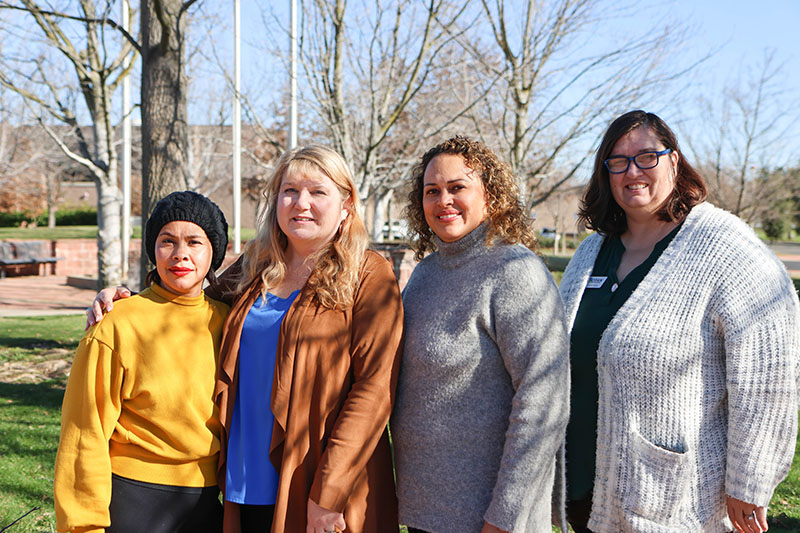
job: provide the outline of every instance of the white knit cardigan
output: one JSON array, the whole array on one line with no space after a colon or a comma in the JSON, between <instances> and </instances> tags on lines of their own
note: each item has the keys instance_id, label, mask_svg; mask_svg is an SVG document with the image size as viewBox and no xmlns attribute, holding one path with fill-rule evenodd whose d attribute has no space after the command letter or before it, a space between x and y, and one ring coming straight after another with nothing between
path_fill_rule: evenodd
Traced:
<instances>
[{"instance_id":1,"label":"white knit cardigan","mask_svg":"<svg viewBox=\"0 0 800 533\"><path fill-rule=\"evenodd\" d=\"M798 377L800 373L800 310L797 295L785 268L740 219L705 202L692 210L672 242L607 327L600 341L597 357L599 395L595 483L589 528L596 532L660 533L732 530L725 508L725 494L766 507L776 486L786 475L793 459L798 417ZM604 236L594 233L581 244L565 273L560 286L570 330Z\"/></svg>"}]
</instances>

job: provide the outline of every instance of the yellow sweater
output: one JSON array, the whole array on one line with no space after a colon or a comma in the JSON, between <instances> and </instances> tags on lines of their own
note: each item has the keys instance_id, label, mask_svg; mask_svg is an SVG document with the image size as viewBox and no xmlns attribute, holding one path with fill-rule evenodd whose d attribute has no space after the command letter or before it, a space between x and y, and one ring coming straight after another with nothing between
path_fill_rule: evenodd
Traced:
<instances>
[{"instance_id":1,"label":"yellow sweater","mask_svg":"<svg viewBox=\"0 0 800 533\"><path fill-rule=\"evenodd\" d=\"M110 524L111 474L157 484L193 487L214 486L220 430L213 394L223 321L229 310L228 306L202 295L198 297L177 296L154 284L137 296L115 303L115 310L86 333L77 350L63 401L61 433L55 467L54 489L57 531L98 532Z\"/></svg>"}]
</instances>

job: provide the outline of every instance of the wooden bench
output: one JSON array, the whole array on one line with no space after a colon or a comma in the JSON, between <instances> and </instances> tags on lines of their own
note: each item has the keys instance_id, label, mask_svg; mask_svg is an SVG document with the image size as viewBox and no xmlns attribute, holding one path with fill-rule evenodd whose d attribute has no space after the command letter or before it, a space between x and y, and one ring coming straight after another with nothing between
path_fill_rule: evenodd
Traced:
<instances>
[{"instance_id":1,"label":"wooden bench","mask_svg":"<svg viewBox=\"0 0 800 533\"><path fill-rule=\"evenodd\" d=\"M59 257L52 257L47 249L48 243L44 241L24 241L8 242L4 241L0 243L0 280L6 277L7 270L12 269L16 272L29 265L37 265L39 275L47 275L47 265L54 265L50 269L54 271L54 266L58 260L63 259Z\"/></svg>"}]
</instances>

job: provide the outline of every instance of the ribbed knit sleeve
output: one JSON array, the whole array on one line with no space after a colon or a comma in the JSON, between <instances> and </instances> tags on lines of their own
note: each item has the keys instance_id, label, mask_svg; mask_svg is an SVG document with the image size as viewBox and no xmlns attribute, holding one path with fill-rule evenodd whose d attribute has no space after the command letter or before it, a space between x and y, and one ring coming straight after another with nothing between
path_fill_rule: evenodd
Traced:
<instances>
[{"instance_id":1,"label":"ribbed knit sleeve","mask_svg":"<svg viewBox=\"0 0 800 533\"><path fill-rule=\"evenodd\" d=\"M743 501L762 506L768 505L774 489L787 474L794 455L798 405L797 368L800 352L798 334L800 330L797 300L793 295L795 290L785 271L775 258L764 254L755 243L740 240L740 256L721 267L726 271L718 288L717 310L723 336L726 361L726 383L728 394L728 439L725 488L727 494Z\"/></svg>"},{"instance_id":2,"label":"ribbed knit sleeve","mask_svg":"<svg viewBox=\"0 0 800 533\"><path fill-rule=\"evenodd\" d=\"M109 507L111 496L111 463L109 451L109 442L121 411L121 393L124 371L117 356L108 345L93 337L91 329L81 342L75 356L63 402L62 413L61 435L55 464L54 493L56 517L56 527L58 531L101 531L110 524Z\"/></svg>"},{"instance_id":3,"label":"ribbed knit sleeve","mask_svg":"<svg viewBox=\"0 0 800 533\"><path fill-rule=\"evenodd\" d=\"M494 338L511 379L514 391L500 466L490 504L484 516L485 520L501 529L515 532L550 531L550 523L535 524L535 529L530 529L529 516L549 516L543 509L549 509L556 455L563 438L568 418L569 390L568 349L563 307L557 288L542 261L527 253L514 253L503 266L502 283L496 284L491 298Z\"/></svg>"}]
</instances>

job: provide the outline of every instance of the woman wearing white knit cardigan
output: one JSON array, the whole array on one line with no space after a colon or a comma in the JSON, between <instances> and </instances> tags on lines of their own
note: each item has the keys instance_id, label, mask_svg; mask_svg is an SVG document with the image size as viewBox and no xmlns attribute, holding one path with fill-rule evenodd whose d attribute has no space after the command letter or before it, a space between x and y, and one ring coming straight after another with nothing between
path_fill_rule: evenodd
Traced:
<instances>
[{"instance_id":1,"label":"woman wearing white knit cardigan","mask_svg":"<svg viewBox=\"0 0 800 533\"><path fill-rule=\"evenodd\" d=\"M571 333L572 412L566 438L567 515L576 531L625 532L766 531L766 507L777 484L786 476L792 460L797 429L800 308L795 290L783 266L740 219L705 202L706 190L703 180L686 161L671 130L658 116L635 110L616 119L607 130L596 156L592 178L583 199L580 219L595 232L580 245L560 285Z\"/></svg>"}]
</instances>

